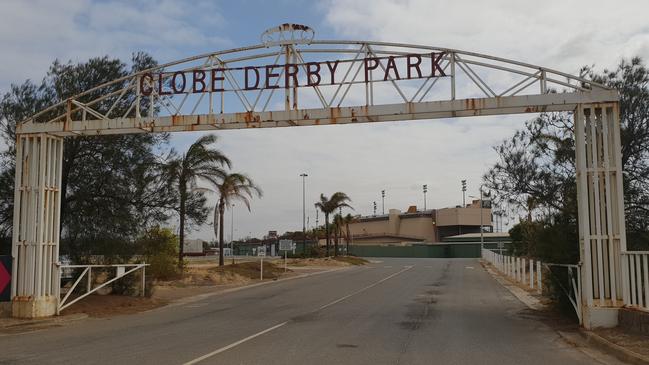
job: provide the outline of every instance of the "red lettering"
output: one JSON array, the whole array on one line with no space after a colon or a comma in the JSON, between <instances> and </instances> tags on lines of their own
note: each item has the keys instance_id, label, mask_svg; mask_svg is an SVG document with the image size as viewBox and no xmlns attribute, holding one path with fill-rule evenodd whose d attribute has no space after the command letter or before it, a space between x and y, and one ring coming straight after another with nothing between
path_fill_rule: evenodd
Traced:
<instances>
[{"instance_id":1,"label":"red lettering","mask_svg":"<svg viewBox=\"0 0 649 365\"><path fill-rule=\"evenodd\" d=\"M178 71L173 74L171 81L172 91L176 94L184 93L184 92L186 85L186 78L184 72L180 71ZM178 76L182 76L182 86L179 91L177 87L177 78Z\"/></svg>"},{"instance_id":2,"label":"red lettering","mask_svg":"<svg viewBox=\"0 0 649 365\"><path fill-rule=\"evenodd\" d=\"M249 66L244 68L245 76L245 90L250 90L257 89L259 85L259 81L260 77L257 67L251 66ZM250 70L254 71L255 75L255 81L254 85L251 86L249 82L250 81L249 72Z\"/></svg>"},{"instance_id":3,"label":"red lettering","mask_svg":"<svg viewBox=\"0 0 649 365\"><path fill-rule=\"evenodd\" d=\"M158 93L160 96L165 95L170 95L173 93L170 91L164 91L163 86L163 82L164 74L162 73L160 73L158 79Z\"/></svg>"},{"instance_id":4,"label":"red lettering","mask_svg":"<svg viewBox=\"0 0 649 365\"><path fill-rule=\"evenodd\" d=\"M307 86L317 86L320 84L321 78L320 74L319 74L321 67L319 63L314 62L310 62L306 64L307 80ZM315 76L315 82L312 82L312 76ZM315 66L315 70L312 70L312 66Z\"/></svg>"},{"instance_id":5,"label":"red lettering","mask_svg":"<svg viewBox=\"0 0 649 365\"><path fill-rule=\"evenodd\" d=\"M280 66L276 65L267 65L266 67L265 65L266 73L265 84L265 88L270 89L280 88L279 87L279 81L273 85L271 85L271 78L279 77L279 73L273 73L273 69Z\"/></svg>"},{"instance_id":6,"label":"red lettering","mask_svg":"<svg viewBox=\"0 0 649 365\"><path fill-rule=\"evenodd\" d=\"M436 76L436 71L439 71L439 76L446 76L446 75L440 64L442 57L446 54L444 53L439 53L437 58L434 56L438 53L431 53L431 76L434 77Z\"/></svg>"},{"instance_id":7,"label":"red lettering","mask_svg":"<svg viewBox=\"0 0 649 365\"><path fill-rule=\"evenodd\" d=\"M285 67L285 88L289 88L291 86L290 79L291 77L292 79L292 86L297 87L299 86L297 75L298 71L298 66L294 64L286 64Z\"/></svg>"},{"instance_id":8,"label":"red lettering","mask_svg":"<svg viewBox=\"0 0 649 365\"><path fill-rule=\"evenodd\" d=\"M330 72L331 78L331 84L334 84L335 82L334 78L336 69L337 69L339 62L339 60L337 60L333 63L333 67L330 61L326 61L327 66Z\"/></svg>"},{"instance_id":9,"label":"red lettering","mask_svg":"<svg viewBox=\"0 0 649 365\"><path fill-rule=\"evenodd\" d=\"M394 56L389 56L388 59L387 65L385 71L384 77L384 81L388 80L389 76L390 70L393 70L397 80L400 80L400 78L396 64Z\"/></svg>"},{"instance_id":10,"label":"red lettering","mask_svg":"<svg viewBox=\"0 0 649 365\"><path fill-rule=\"evenodd\" d=\"M412 55L407 55L407 78L410 79L412 78L411 69L414 67L417 73L417 77L421 79L422 75L420 68L420 65L422 61L421 56L419 55L414 54ZM416 62L412 62L413 58L416 59Z\"/></svg>"},{"instance_id":11,"label":"red lettering","mask_svg":"<svg viewBox=\"0 0 649 365\"><path fill-rule=\"evenodd\" d=\"M370 71L375 69L379 66L379 62L377 58L374 57L364 58L365 79L365 82L368 82L370 78ZM374 62L374 64L370 66L370 62Z\"/></svg>"},{"instance_id":12,"label":"red lettering","mask_svg":"<svg viewBox=\"0 0 649 365\"><path fill-rule=\"evenodd\" d=\"M224 70L225 69L219 68L217 69L212 69L211 72L211 91L214 92L220 92L224 91L224 87L217 88L216 86L216 82L219 81L223 82L224 78L223 74ZM221 76L217 76L217 72L221 72Z\"/></svg>"},{"instance_id":13,"label":"red lettering","mask_svg":"<svg viewBox=\"0 0 649 365\"><path fill-rule=\"evenodd\" d=\"M152 87L153 81L153 77L151 73L144 73L140 78L140 94L144 96L150 96L153 91L153 85ZM145 88L145 78L148 78L148 82L146 85L149 85L149 88Z\"/></svg>"},{"instance_id":14,"label":"red lettering","mask_svg":"<svg viewBox=\"0 0 649 365\"><path fill-rule=\"evenodd\" d=\"M206 87L205 81L204 81L206 76L205 72L201 70L194 70L192 74L192 81L193 79L192 86L192 92L195 93L201 93L205 91ZM196 88L198 83L199 84L199 82L201 86L200 90Z\"/></svg>"}]
</instances>

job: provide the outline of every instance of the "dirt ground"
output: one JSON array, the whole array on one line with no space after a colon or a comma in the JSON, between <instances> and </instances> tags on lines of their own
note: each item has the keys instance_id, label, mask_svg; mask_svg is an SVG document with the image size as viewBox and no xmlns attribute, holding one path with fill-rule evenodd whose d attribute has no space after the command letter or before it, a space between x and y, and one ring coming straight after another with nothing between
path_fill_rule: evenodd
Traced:
<instances>
[{"instance_id":1,"label":"dirt ground","mask_svg":"<svg viewBox=\"0 0 649 365\"><path fill-rule=\"evenodd\" d=\"M604 338L620 346L642 355L649 356L649 336L634 333L624 332L618 328L612 328L610 329L596 329L594 332Z\"/></svg>"},{"instance_id":2,"label":"dirt ground","mask_svg":"<svg viewBox=\"0 0 649 365\"><path fill-rule=\"evenodd\" d=\"M152 291L153 295L149 298L114 295L91 295L81 300L63 311L63 315L84 313L91 317L108 317L116 315L138 313L156 308L172 302L198 295L219 292L255 283L260 281L260 261L240 262L219 267L217 261L201 261L195 263L189 262L182 277L175 280L156 282ZM332 268L366 264L366 260L350 257L339 257L335 258L297 259L288 259L288 270L284 271L284 259L264 260L263 266L264 272L264 281L271 281L307 273L311 273L330 269Z\"/></svg>"}]
</instances>

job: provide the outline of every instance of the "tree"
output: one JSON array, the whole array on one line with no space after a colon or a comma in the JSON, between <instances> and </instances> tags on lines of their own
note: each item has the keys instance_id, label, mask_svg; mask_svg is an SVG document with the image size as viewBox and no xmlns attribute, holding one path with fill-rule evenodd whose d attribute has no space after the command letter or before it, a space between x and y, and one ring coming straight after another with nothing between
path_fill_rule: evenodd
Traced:
<instances>
[{"instance_id":1,"label":"tree","mask_svg":"<svg viewBox=\"0 0 649 365\"><path fill-rule=\"evenodd\" d=\"M325 216L326 247L326 255L329 256L330 254L330 240L329 219L329 215L337 209L345 207L353 209L347 202L351 202L351 200L345 193L341 192L336 192L329 199L323 194L320 195L320 202L315 203L315 207L323 212Z\"/></svg>"},{"instance_id":2,"label":"tree","mask_svg":"<svg viewBox=\"0 0 649 365\"><path fill-rule=\"evenodd\" d=\"M545 113L525 124L524 128L495 148L500 160L484 175L485 186L495 192L495 201L498 206L509 206L515 215L526 210L529 224L533 218L542 224L519 227L518 231L524 233L525 243L522 248L535 247L539 254L557 261L569 261L578 257L577 202L575 171L575 143L572 116L568 113ZM647 247L649 243L648 235L649 227L649 70L637 57L629 61L622 61L616 69L598 74L588 67L581 70L584 77L620 90L620 110L623 175L627 235L629 248ZM552 251L544 240L551 238L556 242L559 235L569 248L557 247ZM563 258L556 256L562 252Z\"/></svg>"},{"instance_id":3,"label":"tree","mask_svg":"<svg viewBox=\"0 0 649 365\"><path fill-rule=\"evenodd\" d=\"M333 218L334 238L334 256L337 256L339 251L339 240L342 236L341 231L342 233L342 228L344 224L344 219L342 215L340 214L335 214Z\"/></svg>"},{"instance_id":4,"label":"tree","mask_svg":"<svg viewBox=\"0 0 649 365\"><path fill-rule=\"evenodd\" d=\"M185 230L186 223L191 222L201 224L205 222L209 210L205 206L205 199L203 191L198 188L197 181L200 178L208 181L212 181L217 178L226 176L223 166L230 166L230 161L221 151L209 147L218 140L215 135L210 134L201 137L191 145L183 155L176 157L174 153L167 166L168 183L175 189L178 203L175 208L179 217L179 267L182 267Z\"/></svg>"},{"instance_id":5,"label":"tree","mask_svg":"<svg viewBox=\"0 0 649 365\"><path fill-rule=\"evenodd\" d=\"M218 221L219 231L219 265L224 266L224 257L223 253L224 247L224 215L226 207L230 207L234 201L242 201L250 212L250 201L255 195L261 198L263 194L261 188L256 185L251 178L244 174L240 173L232 173L224 172L221 176L215 175L206 178L213 186L220 196L214 209L218 210L219 223ZM215 213L215 218L214 225L217 225Z\"/></svg>"},{"instance_id":6,"label":"tree","mask_svg":"<svg viewBox=\"0 0 649 365\"><path fill-rule=\"evenodd\" d=\"M168 215L168 195L161 178L157 155L154 151L163 149L168 136L164 134L139 134L131 135L65 138L61 190L61 252L71 254L74 260L79 260L93 249L93 253L108 255L121 249L125 255L132 250L133 242L139 233L152 223L165 220ZM2 180L0 192L0 232L11 233L15 158L15 124L28 118L39 111L99 85L157 65L151 57L143 53L133 55L130 66L118 59L107 57L92 58L88 61L74 64L55 61L40 84L27 81L20 85L12 85L9 92L5 93L0 100L0 131L8 148L1 153L0 174ZM122 97L112 113L123 115L128 111L128 107L135 99L135 92L129 89ZM93 105L100 113L106 113L110 107L120 96L116 93ZM80 98L81 102L99 97L95 91ZM127 80L113 86L116 90L125 87ZM135 116L133 110L125 116Z\"/></svg>"},{"instance_id":7,"label":"tree","mask_svg":"<svg viewBox=\"0 0 649 365\"><path fill-rule=\"evenodd\" d=\"M350 251L349 252L350 247L349 246L351 238L351 234L350 230L349 225L355 221L355 219L349 212L348 214L344 216L343 221L346 231L346 252L348 256Z\"/></svg>"}]
</instances>

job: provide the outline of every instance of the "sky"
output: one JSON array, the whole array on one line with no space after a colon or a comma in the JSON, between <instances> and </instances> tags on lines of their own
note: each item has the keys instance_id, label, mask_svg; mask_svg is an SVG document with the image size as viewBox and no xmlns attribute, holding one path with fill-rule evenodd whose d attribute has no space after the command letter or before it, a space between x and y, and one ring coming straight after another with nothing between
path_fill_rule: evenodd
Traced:
<instances>
[{"instance_id":1,"label":"sky","mask_svg":"<svg viewBox=\"0 0 649 365\"><path fill-rule=\"evenodd\" d=\"M598 70L615 67L621 59L636 56L649 59L649 3L645 0L621 0L614 5L609 1L593 0L543 1L509 0L476 1L385 0L265 1L77 0L61 1L39 0L0 0L0 93L6 92L12 83L22 83L25 79L40 80L54 59L80 61L97 56L108 55L128 60L133 52L146 51L162 63L198 54L260 43L260 35L265 29L284 23L297 23L312 26L318 39L391 41L452 48L483 53L526 62L576 74L582 66L593 65ZM353 214L371 214L374 200L381 211L381 189L386 191L385 209L394 208L405 210L410 205L423 206L422 184L428 184L427 208L439 208L461 204L460 179L468 180L468 195L477 195L482 176L497 160L493 147L514 133L532 115L517 115L423 121L234 131L220 132L217 146L234 161L233 169L250 175L264 190L264 198L254 200L250 212L239 204L234 207L234 226L229 211L226 220L226 240L232 226L235 239L250 235L260 236L270 231L302 230L302 173L306 173L306 213L311 227L315 222L316 214L313 204L321 193L345 192L352 198ZM196 133L177 133L172 135L172 146L180 151L186 149L200 134ZM193 229L191 237L213 239L211 226ZM504 223L512 225L518 217L510 217ZM210 196L209 204L214 204L216 196Z\"/></svg>"}]
</instances>

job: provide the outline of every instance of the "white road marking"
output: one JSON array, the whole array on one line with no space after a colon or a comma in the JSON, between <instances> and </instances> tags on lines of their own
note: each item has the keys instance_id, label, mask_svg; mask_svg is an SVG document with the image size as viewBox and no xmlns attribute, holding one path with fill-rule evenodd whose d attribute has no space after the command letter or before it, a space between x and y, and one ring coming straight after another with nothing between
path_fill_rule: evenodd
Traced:
<instances>
[{"instance_id":1,"label":"white road marking","mask_svg":"<svg viewBox=\"0 0 649 365\"><path fill-rule=\"evenodd\" d=\"M413 268L415 266L409 266L405 268L380 280L357 291L347 295L320 307L315 311L319 311L333 305L338 303L351 297L367 290L404 272Z\"/></svg>"},{"instance_id":2,"label":"white road marking","mask_svg":"<svg viewBox=\"0 0 649 365\"><path fill-rule=\"evenodd\" d=\"M190 365L195 364L213 356L228 350L241 344L253 339L266 333L270 332L287 324L289 322L287 321L284 322L252 335L238 341L207 354L185 363L182 365Z\"/></svg>"},{"instance_id":3,"label":"white road marking","mask_svg":"<svg viewBox=\"0 0 649 365\"><path fill-rule=\"evenodd\" d=\"M274 326L259 332L221 348L185 363L182 365L191 365L196 364L215 355L219 354L262 335L279 328L289 323L289 321L285 321ZM353 296L363 292L404 272L413 268L414 265L410 266L407 266L403 269L384 278L376 282L354 292L331 302L320 307L312 312L317 312L347 299Z\"/></svg>"},{"instance_id":4,"label":"white road marking","mask_svg":"<svg viewBox=\"0 0 649 365\"><path fill-rule=\"evenodd\" d=\"M392 268L392 266L383 266L383 268Z\"/></svg>"}]
</instances>

